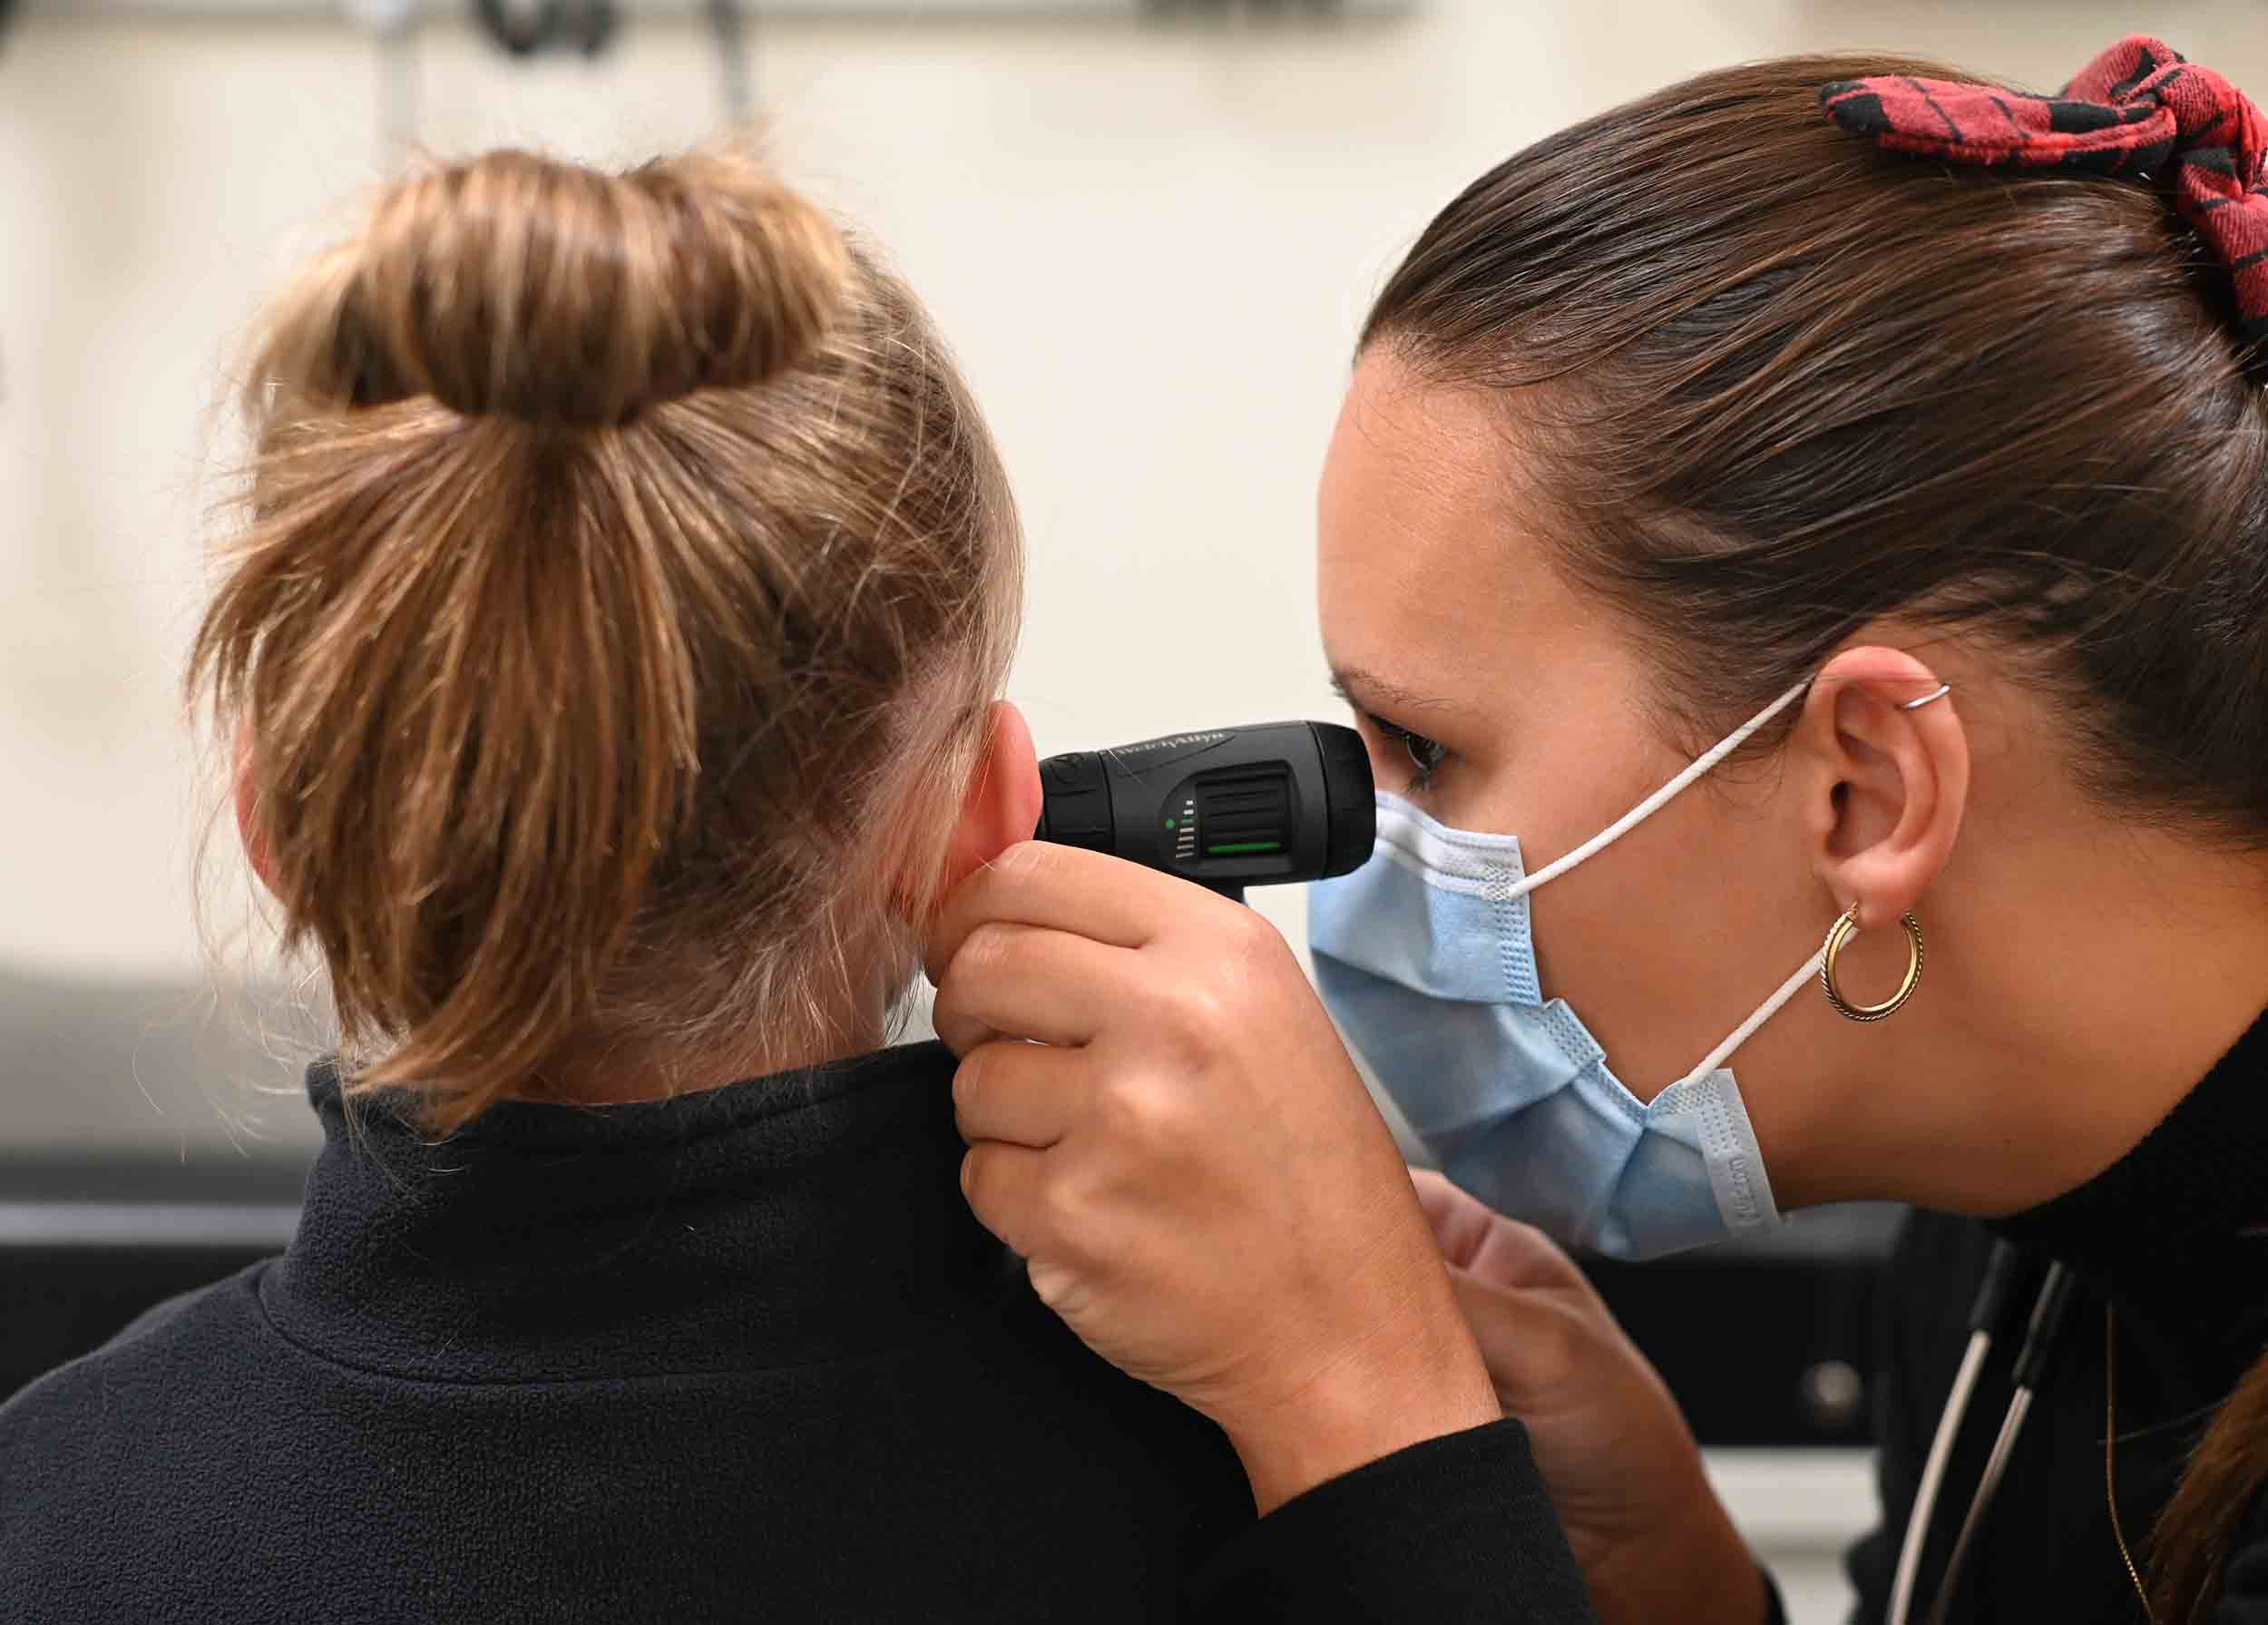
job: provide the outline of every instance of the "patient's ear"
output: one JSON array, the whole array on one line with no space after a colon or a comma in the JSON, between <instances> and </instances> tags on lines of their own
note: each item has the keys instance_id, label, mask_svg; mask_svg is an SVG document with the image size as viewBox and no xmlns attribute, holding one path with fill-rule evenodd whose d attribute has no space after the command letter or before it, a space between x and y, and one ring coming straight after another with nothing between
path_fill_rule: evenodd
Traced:
<instances>
[{"instance_id":1,"label":"patient's ear","mask_svg":"<svg viewBox=\"0 0 2268 1625\"><path fill-rule=\"evenodd\" d=\"M1042 797L1035 749L1026 720L1012 702L996 701L988 712L986 745L965 794L949 847L938 893L940 896L1012 846L1032 837L1041 809Z\"/></svg>"},{"instance_id":2,"label":"patient's ear","mask_svg":"<svg viewBox=\"0 0 2268 1625\"><path fill-rule=\"evenodd\" d=\"M232 759L232 785L234 811L241 842L252 871L271 895L279 896L274 876L271 852L259 819L258 796L252 739L249 724L240 722L235 733Z\"/></svg>"}]
</instances>

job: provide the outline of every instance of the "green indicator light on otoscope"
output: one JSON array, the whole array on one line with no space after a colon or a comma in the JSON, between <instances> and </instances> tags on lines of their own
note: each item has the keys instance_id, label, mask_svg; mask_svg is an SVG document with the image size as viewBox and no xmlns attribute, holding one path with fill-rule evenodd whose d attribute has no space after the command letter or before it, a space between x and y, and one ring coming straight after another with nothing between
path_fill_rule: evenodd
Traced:
<instances>
[{"instance_id":1,"label":"green indicator light on otoscope","mask_svg":"<svg viewBox=\"0 0 2268 1625\"><path fill-rule=\"evenodd\" d=\"M1248 842L1208 846L1206 849L1207 856L1222 856L1280 851L1283 843L1277 841L1254 841Z\"/></svg>"}]
</instances>

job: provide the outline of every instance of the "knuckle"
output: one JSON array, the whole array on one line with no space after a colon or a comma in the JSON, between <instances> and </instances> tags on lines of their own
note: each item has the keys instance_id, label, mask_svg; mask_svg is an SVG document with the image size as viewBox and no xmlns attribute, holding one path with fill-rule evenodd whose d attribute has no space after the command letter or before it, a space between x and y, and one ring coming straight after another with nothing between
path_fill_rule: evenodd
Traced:
<instances>
[{"instance_id":1,"label":"knuckle","mask_svg":"<svg viewBox=\"0 0 2268 1625\"><path fill-rule=\"evenodd\" d=\"M1035 1295L1045 1307L1060 1315L1068 1317L1076 1306L1079 1283L1078 1277L1061 1266L1034 1259L1026 1261L1026 1272Z\"/></svg>"},{"instance_id":2,"label":"knuckle","mask_svg":"<svg viewBox=\"0 0 2268 1625\"><path fill-rule=\"evenodd\" d=\"M1059 1172L1041 1181L1035 1197L1036 1215L1041 1231L1050 1241L1055 1253L1075 1257L1083 1255L1091 1228L1093 1204L1090 1192L1080 1178Z\"/></svg>"},{"instance_id":3,"label":"knuckle","mask_svg":"<svg viewBox=\"0 0 2268 1625\"><path fill-rule=\"evenodd\" d=\"M1167 1037L1176 1042L1185 1055L1205 1052L1225 1034L1229 1018L1229 1003L1219 982L1209 978L1201 982L1194 981L1174 989L1165 1000L1160 1020Z\"/></svg>"},{"instance_id":4,"label":"knuckle","mask_svg":"<svg viewBox=\"0 0 2268 1625\"><path fill-rule=\"evenodd\" d=\"M1247 909L1245 925L1227 943L1226 961L1221 969L1221 982L1246 998L1256 996L1274 984L1288 965L1296 968L1287 944L1273 924Z\"/></svg>"},{"instance_id":5,"label":"knuckle","mask_svg":"<svg viewBox=\"0 0 2268 1625\"><path fill-rule=\"evenodd\" d=\"M1225 943L1237 959L1259 959L1284 948L1284 939L1275 925L1264 915L1250 907L1239 907L1235 912L1235 922L1225 936Z\"/></svg>"},{"instance_id":6,"label":"knuckle","mask_svg":"<svg viewBox=\"0 0 2268 1625\"><path fill-rule=\"evenodd\" d=\"M1215 967L1208 964L1158 965L1157 972L1128 990L1129 1005L1142 1025L1161 1031L1168 1037L1180 1037L1201 1030L1215 1013Z\"/></svg>"},{"instance_id":7,"label":"knuckle","mask_svg":"<svg viewBox=\"0 0 2268 1625\"><path fill-rule=\"evenodd\" d=\"M1587 1308L1599 1301L1588 1277L1555 1239L1538 1227L1483 1209L1489 1226L1482 1243L1492 1254L1506 1258L1525 1282L1564 1289Z\"/></svg>"},{"instance_id":8,"label":"knuckle","mask_svg":"<svg viewBox=\"0 0 2268 1625\"><path fill-rule=\"evenodd\" d=\"M1560 1249L1540 1229L1525 1221L1513 1219L1494 1211L1474 1199L1470 1199L1485 1218L1487 1223L1497 1229L1505 1244L1517 1249L1521 1255L1548 1258L1558 1255Z\"/></svg>"},{"instance_id":9,"label":"knuckle","mask_svg":"<svg viewBox=\"0 0 2268 1625\"><path fill-rule=\"evenodd\" d=\"M1549 1393L1576 1384L1597 1364L1588 1326L1566 1306L1552 1302L1521 1328L1522 1336L1530 1340L1525 1364L1531 1387Z\"/></svg>"},{"instance_id":10,"label":"knuckle","mask_svg":"<svg viewBox=\"0 0 2268 1625\"><path fill-rule=\"evenodd\" d=\"M1202 956L1204 962L1215 971L1225 970L1249 960L1256 960L1283 945L1282 935L1268 919L1253 907L1207 896L1181 925L1181 940Z\"/></svg>"},{"instance_id":11,"label":"knuckle","mask_svg":"<svg viewBox=\"0 0 2268 1625\"><path fill-rule=\"evenodd\" d=\"M1119 1078L1097 1091L1094 1106L1101 1125L1115 1143L1139 1150L1158 1151L1172 1147L1183 1138L1188 1111L1178 1090L1155 1077Z\"/></svg>"},{"instance_id":12,"label":"knuckle","mask_svg":"<svg viewBox=\"0 0 2268 1625\"><path fill-rule=\"evenodd\" d=\"M1209 944L1206 958L1162 979L1150 990L1151 1015L1168 1036L1188 1049L1218 1047L1249 1024L1252 1013L1263 1008L1282 968L1276 962L1288 952L1275 927L1248 910L1238 909L1237 921Z\"/></svg>"}]
</instances>

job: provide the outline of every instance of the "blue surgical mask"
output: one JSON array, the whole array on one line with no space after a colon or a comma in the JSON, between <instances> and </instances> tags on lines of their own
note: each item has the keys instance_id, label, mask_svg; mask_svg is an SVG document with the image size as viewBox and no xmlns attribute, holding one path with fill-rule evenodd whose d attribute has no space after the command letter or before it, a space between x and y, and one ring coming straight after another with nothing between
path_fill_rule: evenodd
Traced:
<instances>
[{"instance_id":1,"label":"blue surgical mask","mask_svg":"<svg viewBox=\"0 0 2268 1625\"><path fill-rule=\"evenodd\" d=\"M1310 941L1317 983L1333 1016L1430 1155L1454 1182L1501 1212L1535 1225L1565 1244L1623 1258L1652 1258L1774 1226L1779 1217L1754 1131L1727 1059L1820 969L1817 953L1696 1067L1647 1104L1614 1076L1605 1053L1564 999L1544 999L1536 969L1528 895L1598 853L1714 768L1806 689L1792 690L1603 833L1530 876L1515 837L1450 829L1395 794L1380 793L1374 856L1363 868L1310 889Z\"/></svg>"}]
</instances>

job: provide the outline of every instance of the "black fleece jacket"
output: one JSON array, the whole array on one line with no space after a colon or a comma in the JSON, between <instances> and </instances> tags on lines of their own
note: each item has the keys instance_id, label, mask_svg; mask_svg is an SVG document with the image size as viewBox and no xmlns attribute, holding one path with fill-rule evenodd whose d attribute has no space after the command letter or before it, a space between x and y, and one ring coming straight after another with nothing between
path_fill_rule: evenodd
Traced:
<instances>
[{"instance_id":1,"label":"black fleece jacket","mask_svg":"<svg viewBox=\"0 0 2268 1625\"><path fill-rule=\"evenodd\" d=\"M445 1143L429 1145L383 1100L348 1116L327 1067L308 1076L327 1136L288 1252L151 1312L108 1346L44 1378L0 1410L0 1619L8 1621L488 1621L1375 1620L1569 1621L1588 1617L1582 1589L1516 1422L1418 1445L1315 1490L1258 1521L1236 1458L1210 1424L1091 1356L1033 1297L1020 1265L973 1220L960 1195L947 1052L933 1043L662 1101L598 1109L506 1102Z\"/></svg>"}]
</instances>

